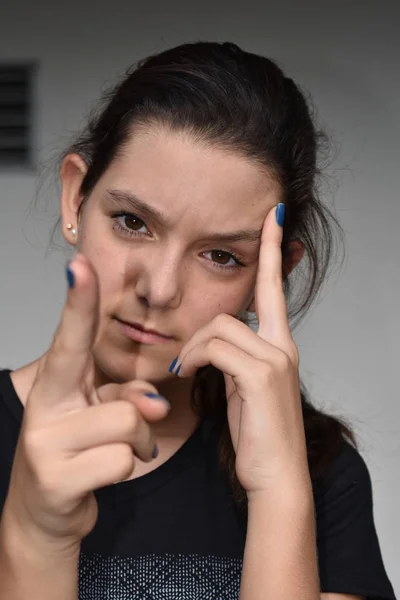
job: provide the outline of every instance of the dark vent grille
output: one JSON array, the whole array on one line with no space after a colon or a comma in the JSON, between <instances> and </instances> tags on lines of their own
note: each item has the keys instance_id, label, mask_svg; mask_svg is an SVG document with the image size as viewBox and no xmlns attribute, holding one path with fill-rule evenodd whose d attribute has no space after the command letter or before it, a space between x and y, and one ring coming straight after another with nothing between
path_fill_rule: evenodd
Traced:
<instances>
[{"instance_id":1,"label":"dark vent grille","mask_svg":"<svg viewBox=\"0 0 400 600\"><path fill-rule=\"evenodd\" d=\"M32 66L20 65L0 65L0 167L17 166L27 166L31 164L31 114L32 92Z\"/></svg>"}]
</instances>

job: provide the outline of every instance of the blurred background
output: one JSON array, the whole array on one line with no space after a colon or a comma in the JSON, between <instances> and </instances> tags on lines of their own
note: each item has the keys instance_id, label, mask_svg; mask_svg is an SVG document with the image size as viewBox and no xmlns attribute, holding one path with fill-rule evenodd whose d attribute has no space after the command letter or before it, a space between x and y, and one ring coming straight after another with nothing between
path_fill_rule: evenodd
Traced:
<instances>
[{"instance_id":1,"label":"blurred background","mask_svg":"<svg viewBox=\"0 0 400 600\"><path fill-rule=\"evenodd\" d=\"M247 50L271 57L313 98L319 120L330 135L336 155L329 169L325 200L333 205L346 234L346 259L342 269L331 276L315 308L294 332L301 359L300 372L315 404L348 420L356 432L360 450L369 467L374 491L374 514L385 565L396 592L400 595L400 404L399 379L400 233L399 170L400 102L400 4L394 0L335 0L233 2L209 0L193 3L173 0L140 2L71 0L67 2L17 0L0 4L0 70L4 81L18 81L25 121L16 123L13 140L6 139L3 128L0 138L0 367L16 368L38 357L49 346L65 297L64 265L68 249L47 251L58 205L57 175L43 178L43 167L48 167L81 125L99 95L140 58L181 43L200 40L235 42Z\"/></svg>"}]
</instances>

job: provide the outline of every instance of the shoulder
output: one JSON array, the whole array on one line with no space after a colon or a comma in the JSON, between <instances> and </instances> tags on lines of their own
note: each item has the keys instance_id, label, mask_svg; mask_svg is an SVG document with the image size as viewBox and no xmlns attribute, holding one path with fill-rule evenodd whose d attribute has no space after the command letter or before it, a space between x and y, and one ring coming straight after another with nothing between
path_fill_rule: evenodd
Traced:
<instances>
[{"instance_id":1,"label":"shoulder","mask_svg":"<svg viewBox=\"0 0 400 600\"><path fill-rule=\"evenodd\" d=\"M352 532L365 542L367 537L371 539L375 537L375 528L373 520L373 491L370 473L366 462L358 450L345 440L339 452L324 473L315 483L313 487L317 527L319 536L336 535L340 532L346 537L350 536Z\"/></svg>"},{"instance_id":2,"label":"shoulder","mask_svg":"<svg viewBox=\"0 0 400 600\"><path fill-rule=\"evenodd\" d=\"M317 532L317 544L321 590L325 592L338 592L388 600L394 600L394 593L384 565L378 537L374 521L373 496L371 477L366 462L358 450L345 440L337 455L315 485L314 492Z\"/></svg>"},{"instance_id":3,"label":"shoulder","mask_svg":"<svg viewBox=\"0 0 400 600\"><path fill-rule=\"evenodd\" d=\"M362 493L371 494L371 479L369 469L365 460L358 449L345 440L343 440L341 447L335 458L333 459L323 475L316 479L313 485L315 499L316 503L327 497L344 493L350 489L354 490L358 489Z\"/></svg>"},{"instance_id":4,"label":"shoulder","mask_svg":"<svg viewBox=\"0 0 400 600\"><path fill-rule=\"evenodd\" d=\"M0 423L2 430L7 431L10 426L13 431L15 426L20 427L23 415L23 406L17 394L11 377L12 371L8 369L0 369Z\"/></svg>"}]
</instances>

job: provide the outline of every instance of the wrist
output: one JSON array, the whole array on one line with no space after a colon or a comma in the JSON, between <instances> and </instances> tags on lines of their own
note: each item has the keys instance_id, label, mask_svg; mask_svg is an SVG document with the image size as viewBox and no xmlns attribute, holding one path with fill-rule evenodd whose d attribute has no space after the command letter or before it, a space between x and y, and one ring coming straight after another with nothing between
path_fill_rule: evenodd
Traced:
<instances>
[{"instance_id":1,"label":"wrist","mask_svg":"<svg viewBox=\"0 0 400 600\"><path fill-rule=\"evenodd\" d=\"M310 507L314 507L313 489L310 479L305 479L295 483L293 480L287 480L276 481L272 483L268 488L255 490L247 491L248 506L250 511L252 507L271 505L276 506L287 507L291 510L296 507L307 510Z\"/></svg>"},{"instance_id":2,"label":"wrist","mask_svg":"<svg viewBox=\"0 0 400 600\"><path fill-rule=\"evenodd\" d=\"M79 574L79 552L70 545L60 545L59 541L51 540L45 540L42 536L34 537L18 530L11 529L12 524L10 521L5 527L2 519L0 526L0 598L7 598L13 600L31 598L66 600L78 600Z\"/></svg>"},{"instance_id":3,"label":"wrist","mask_svg":"<svg viewBox=\"0 0 400 600\"><path fill-rule=\"evenodd\" d=\"M0 524L0 543L1 551L6 554L11 559L24 559L37 564L43 563L48 564L70 563L74 564L79 560L80 548L80 543L48 537L43 532L35 531L28 527L22 527L19 523L7 518L4 514Z\"/></svg>"}]
</instances>

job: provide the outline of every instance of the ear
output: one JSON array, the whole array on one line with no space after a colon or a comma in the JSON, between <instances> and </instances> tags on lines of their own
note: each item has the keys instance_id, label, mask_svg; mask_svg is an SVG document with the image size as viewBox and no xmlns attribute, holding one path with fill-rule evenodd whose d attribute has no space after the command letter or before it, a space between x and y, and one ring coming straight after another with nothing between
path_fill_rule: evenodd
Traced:
<instances>
[{"instance_id":1,"label":"ear","mask_svg":"<svg viewBox=\"0 0 400 600\"><path fill-rule=\"evenodd\" d=\"M67 242L72 245L76 245L77 240L77 236L72 234L67 228L70 223L77 232L78 226L78 209L83 199L80 193L80 188L85 175L87 171L87 165L80 155L76 154L68 154L64 159L61 166L60 174L62 186L61 203L62 229L63 235Z\"/></svg>"},{"instance_id":2,"label":"ear","mask_svg":"<svg viewBox=\"0 0 400 600\"><path fill-rule=\"evenodd\" d=\"M298 240L294 240L289 243L287 256L285 258L283 266L283 270L286 276L287 277L294 269L299 263L303 257L304 253L304 246L302 242Z\"/></svg>"},{"instance_id":3,"label":"ear","mask_svg":"<svg viewBox=\"0 0 400 600\"><path fill-rule=\"evenodd\" d=\"M304 246L302 242L298 240L294 240L289 243L287 256L285 258L283 265L283 270L286 276L287 277L294 269L301 260L304 254ZM255 312L255 302L254 296L252 300L246 311Z\"/></svg>"}]
</instances>

